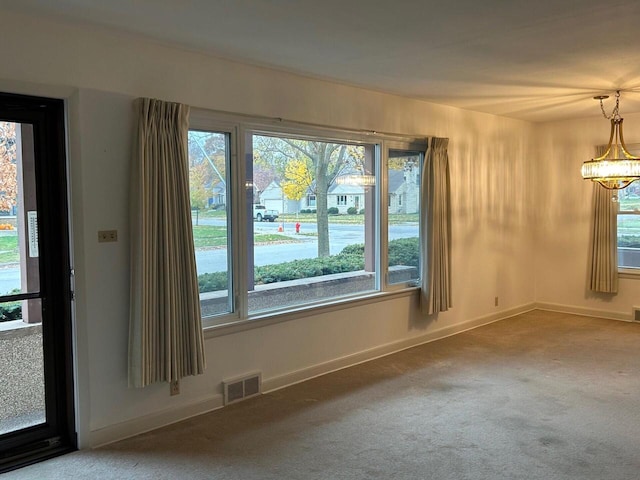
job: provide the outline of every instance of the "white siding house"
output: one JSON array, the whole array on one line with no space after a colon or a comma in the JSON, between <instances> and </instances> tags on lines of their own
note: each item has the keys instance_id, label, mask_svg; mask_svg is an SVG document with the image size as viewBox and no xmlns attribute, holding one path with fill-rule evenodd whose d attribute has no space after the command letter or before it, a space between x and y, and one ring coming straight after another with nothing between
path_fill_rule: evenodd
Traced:
<instances>
[{"instance_id":1,"label":"white siding house","mask_svg":"<svg viewBox=\"0 0 640 480\"><path fill-rule=\"evenodd\" d=\"M388 209L389 213L398 214L404 214L417 213L419 210L419 203L420 199L419 190L419 182L418 167L411 166L402 170L388 170Z\"/></svg>"},{"instance_id":2,"label":"white siding house","mask_svg":"<svg viewBox=\"0 0 640 480\"><path fill-rule=\"evenodd\" d=\"M297 213L299 210L299 202L294 200L287 199L283 194L281 187L276 181L272 181L259 196L260 203L266 207L266 209L275 210L281 213Z\"/></svg>"}]
</instances>

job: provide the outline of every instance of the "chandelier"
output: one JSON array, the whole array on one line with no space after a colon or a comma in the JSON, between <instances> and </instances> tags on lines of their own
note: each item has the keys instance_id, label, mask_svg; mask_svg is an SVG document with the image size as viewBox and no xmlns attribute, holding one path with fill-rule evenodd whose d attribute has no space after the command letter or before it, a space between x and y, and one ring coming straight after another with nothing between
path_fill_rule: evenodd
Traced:
<instances>
[{"instance_id":1,"label":"chandelier","mask_svg":"<svg viewBox=\"0 0 640 480\"><path fill-rule=\"evenodd\" d=\"M611 121L611 130L609 142L603 155L583 163L581 171L583 178L597 182L608 189L615 190L623 189L636 180L640 179L640 158L630 154L624 142L622 125L623 121L619 114L619 105L620 91L616 91L616 103L611 115L607 115L604 109L603 102L609 96L597 96L593 98L599 100L603 116Z\"/></svg>"}]
</instances>

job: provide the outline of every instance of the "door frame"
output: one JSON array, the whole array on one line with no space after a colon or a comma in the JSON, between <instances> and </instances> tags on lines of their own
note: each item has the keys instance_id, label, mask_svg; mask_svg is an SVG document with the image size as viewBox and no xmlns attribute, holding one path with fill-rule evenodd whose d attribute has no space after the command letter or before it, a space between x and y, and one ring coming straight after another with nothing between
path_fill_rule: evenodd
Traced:
<instances>
[{"instance_id":1,"label":"door frame","mask_svg":"<svg viewBox=\"0 0 640 480\"><path fill-rule=\"evenodd\" d=\"M73 354L72 303L66 149L65 116L65 105L63 100L59 99L0 93L0 120L33 125L38 227L38 244L40 260L40 288L43 320L42 325L46 409L46 420L44 424L37 425L0 436L0 473L78 449L75 420Z\"/></svg>"}]
</instances>

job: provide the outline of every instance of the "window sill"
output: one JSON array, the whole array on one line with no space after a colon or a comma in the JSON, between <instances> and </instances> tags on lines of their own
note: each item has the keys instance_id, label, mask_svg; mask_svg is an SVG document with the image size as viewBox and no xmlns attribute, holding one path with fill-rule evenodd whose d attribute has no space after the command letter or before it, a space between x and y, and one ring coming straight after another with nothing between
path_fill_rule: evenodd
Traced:
<instances>
[{"instance_id":1,"label":"window sill","mask_svg":"<svg viewBox=\"0 0 640 480\"><path fill-rule=\"evenodd\" d=\"M640 268L624 268L620 267L618 270L618 276L619 278L628 279L640 279Z\"/></svg>"},{"instance_id":2,"label":"window sill","mask_svg":"<svg viewBox=\"0 0 640 480\"><path fill-rule=\"evenodd\" d=\"M327 304L316 306L301 307L296 309L291 309L285 312L279 313L272 313L253 316L249 318L240 320L232 320L227 323L203 327L205 339L228 335L256 328L260 328L278 323L285 322L311 316L319 315L375 303L392 299L417 295L420 289L419 287L408 287L403 289L390 292L378 292L356 298L333 301Z\"/></svg>"}]
</instances>

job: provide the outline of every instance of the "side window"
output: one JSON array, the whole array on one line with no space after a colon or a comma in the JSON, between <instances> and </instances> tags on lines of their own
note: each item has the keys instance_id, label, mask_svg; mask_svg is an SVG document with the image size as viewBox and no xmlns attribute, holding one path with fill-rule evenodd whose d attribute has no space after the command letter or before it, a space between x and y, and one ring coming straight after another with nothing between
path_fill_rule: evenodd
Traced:
<instances>
[{"instance_id":1,"label":"side window","mask_svg":"<svg viewBox=\"0 0 640 480\"><path fill-rule=\"evenodd\" d=\"M629 273L640 273L640 182L634 182L624 189L617 191L618 205L617 226L618 266L621 271ZM629 152L635 155L640 154L640 144L628 144Z\"/></svg>"},{"instance_id":2,"label":"side window","mask_svg":"<svg viewBox=\"0 0 640 480\"><path fill-rule=\"evenodd\" d=\"M189 182L193 231L202 316L208 317L230 313L233 309L230 224L229 203L231 186L228 175L229 165L229 133L190 129L188 138L189 158Z\"/></svg>"},{"instance_id":3,"label":"side window","mask_svg":"<svg viewBox=\"0 0 640 480\"><path fill-rule=\"evenodd\" d=\"M423 163L423 153L418 151L389 149L388 154L387 185L388 190L387 235L388 240L387 245L388 268L387 283L396 284L416 281L420 276L421 261L420 254L420 176Z\"/></svg>"},{"instance_id":4,"label":"side window","mask_svg":"<svg viewBox=\"0 0 640 480\"><path fill-rule=\"evenodd\" d=\"M618 196L619 206L617 234L618 242L618 266L622 269L640 269L640 184L635 182L625 188L619 191Z\"/></svg>"}]
</instances>

